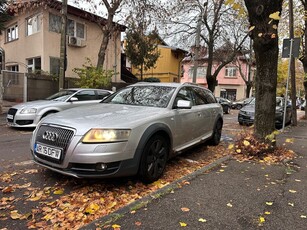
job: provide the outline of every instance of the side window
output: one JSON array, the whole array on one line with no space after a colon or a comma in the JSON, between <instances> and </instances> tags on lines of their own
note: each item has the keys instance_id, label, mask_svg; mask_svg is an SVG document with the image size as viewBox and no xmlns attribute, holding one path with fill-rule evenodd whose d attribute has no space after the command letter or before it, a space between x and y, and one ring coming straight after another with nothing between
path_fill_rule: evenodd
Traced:
<instances>
[{"instance_id":1,"label":"side window","mask_svg":"<svg viewBox=\"0 0 307 230\"><path fill-rule=\"evenodd\" d=\"M198 105L205 104L216 103L216 101L214 95L209 90L196 87L194 89L195 93L196 103Z\"/></svg>"},{"instance_id":2,"label":"side window","mask_svg":"<svg viewBox=\"0 0 307 230\"><path fill-rule=\"evenodd\" d=\"M92 90L86 90L82 91L78 93L75 95L73 96L79 99L77 100L79 101L95 100L96 100L96 96L94 91Z\"/></svg>"},{"instance_id":3,"label":"side window","mask_svg":"<svg viewBox=\"0 0 307 230\"><path fill-rule=\"evenodd\" d=\"M102 99L109 95L110 95L110 93L106 91L97 91L98 97L98 99Z\"/></svg>"},{"instance_id":4,"label":"side window","mask_svg":"<svg viewBox=\"0 0 307 230\"><path fill-rule=\"evenodd\" d=\"M195 105L193 97L193 93L191 89L187 87L185 87L181 89L178 93L175 99L174 105L176 105L179 99L180 100L187 100L192 102L192 105Z\"/></svg>"}]
</instances>

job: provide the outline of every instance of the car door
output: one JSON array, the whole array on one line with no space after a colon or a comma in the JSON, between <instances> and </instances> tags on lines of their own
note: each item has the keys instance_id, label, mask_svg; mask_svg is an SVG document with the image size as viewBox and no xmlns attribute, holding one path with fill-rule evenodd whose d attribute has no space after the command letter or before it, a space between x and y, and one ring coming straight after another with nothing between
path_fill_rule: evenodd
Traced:
<instances>
[{"instance_id":1,"label":"car door","mask_svg":"<svg viewBox=\"0 0 307 230\"><path fill-rule=\"evenodd\" d=\"M193 87L195 102L195 106L197 109L198 116L197 125L199 130L198 137L199 138L207 138L211 136L215 124L215 120L219 109L221 108L219 104L215 99L212 93L208 90L204 88L198 87Z\"/></svg>"},{"instance_id":2,"label":"car door","mask_svg":"<svg viewBox=\"0 0 307 230\"><path fill-rule=\"evenodd\" d=\"M76 93L76 94L71 97L79 99L77 101L73 101L71 106L74 107L84 105L91 105L99 103L101 100L100 98L99 100L96 94L95 90L87 89L89 90L83 90Z\"/></svg>"},{"instance_id":3,"label":"car door","mask_svg":"<svg viewBox=\"0 0 307 230\"><path fill-rule=\"evenodd\" d=\"M198 126L197 122L199 114L197 113L198 109L193 105L195 104L193 96L193 92L190 87L182 87L179 91L175 97L173 108L174 129L173 136L174 136L173 141L173 145L176 150L177 151L188 146L193 144L193 142L198 135ZM193 108L187 109L176 108L177 102L180 100L186 100L191 102Z\"/></svg>"}]
</instances>

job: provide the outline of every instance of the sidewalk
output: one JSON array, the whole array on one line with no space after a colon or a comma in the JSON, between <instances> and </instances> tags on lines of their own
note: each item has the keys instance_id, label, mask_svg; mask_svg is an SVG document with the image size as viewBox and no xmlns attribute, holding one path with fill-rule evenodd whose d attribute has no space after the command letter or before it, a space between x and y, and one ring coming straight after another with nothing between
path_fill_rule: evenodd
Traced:
<instances>
[{"instance_id":1,"label":"sidewalk","mask_svg":"<svg viewBox=\"0 0 307 230\"><path fill-rule=\"evenodd\" d=\"M95 229L97 225L104 229L112 229L118 225L121 230L142 229L194 229L258 229L261 225L261 229L306 229L307 221L307 120L300 120L297 127L288 127L278 138L278 144L282 145L287 138L294 138L294 143L287 146L297 153L297 158L285 165L269 165L247 162L238 162L234 160L228 160L205 172L199 171L194 176L185 178L188 182L179 189L174 189L170 191L166 188L163 195L156 194L157 198L147 197L113 214L88 225L84 229ZM105 222L113 219L108 228L103 228ZM179 187L176 183L172 187ZM146 206L147 200L151 201Z\"/></svg>"}]
</instances>

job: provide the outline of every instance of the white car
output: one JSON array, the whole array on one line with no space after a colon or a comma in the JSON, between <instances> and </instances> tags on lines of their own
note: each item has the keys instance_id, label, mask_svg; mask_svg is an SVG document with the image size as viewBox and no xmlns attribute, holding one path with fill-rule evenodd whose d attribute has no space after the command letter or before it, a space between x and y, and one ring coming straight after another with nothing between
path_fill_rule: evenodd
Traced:
<instances>
[{"instance_id":1,"label":"white car","mask_svg":"<svg viewBox=\"0 0 307 230\"><path fill-rule=\"evenodd\" d=\"M221 106L216 100L211 91L203 87L192 84L168 83L137 83L120 90L96 105L67 110L46 118L42 120L34 131L31 142L31 150L34 161L39 165L60 173L76 177L99 177L103 178L134 175L138 175L144 182L148 183L157 180L163 173L168 159L190 147L209 140L214 146L220 142L223 122L223 111Z\"/></svg>"},{"instance_id":2,"label":"white car","mask_svg":"<svg viewBox=\"0 0 307 230\"><path fill-rule=\"evenodd\" d=\"M7 114L7 125L14 127L36 127L36 126L40 120L48 115L79 106L86 105L90 105L99 103L102 99L114 92L102 89L87 89L73 88L62 90L55 94L49 97L44 100L39 100L23 103L18 104L10 108Z\"/></svg>"}]
</instances>

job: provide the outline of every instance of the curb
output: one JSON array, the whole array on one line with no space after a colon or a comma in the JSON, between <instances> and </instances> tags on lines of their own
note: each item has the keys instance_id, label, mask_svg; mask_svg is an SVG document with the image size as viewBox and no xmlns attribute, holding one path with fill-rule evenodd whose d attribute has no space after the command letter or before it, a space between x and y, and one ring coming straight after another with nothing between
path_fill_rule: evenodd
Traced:
<instances>
[{"instance_id":1,"label":"curb","mask_svg":"<svg viewBox=\"0 0 307 230\"><path fill-rule=\"evenodd\" d=\"M226 156L217 160L212 163L201 168L167 185L150 194L149 194L142 198L133 202L106 216L100 218L92 222L85 226L79 229L86 230L95 229L98 227L95 225L104 225L109 224L121 218L125 215L131 212L131 211L140 209L150 203L154 200L168 194L172 191L180 188L181 187L180 183L184 181L191 181L198 176L211 169L216 167L225 162L231 159L231 156Z\"/></svg>"}]
</instances>

